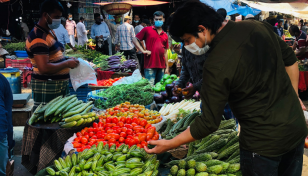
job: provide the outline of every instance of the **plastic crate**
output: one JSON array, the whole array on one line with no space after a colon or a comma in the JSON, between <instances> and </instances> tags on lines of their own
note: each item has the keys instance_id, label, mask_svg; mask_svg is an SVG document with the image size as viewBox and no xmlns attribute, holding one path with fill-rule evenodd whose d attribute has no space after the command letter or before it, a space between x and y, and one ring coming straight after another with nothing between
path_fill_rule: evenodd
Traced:
<instances>
[{"instance_id":1,"label":"plastic crate","mask_svg":"<svg viewBox=\"0 0 308 176\"><path fill-rule=\"evenodd\" d=\"M88 84L83 85L78 88L77 91L74 90L72 86L71 81L69 81L69 87L70 95L72 95L76 94L78 99L79 100L83 100L81 101L87 102L87 97L88 93L92 91L92 90L88 85Z\"/></svg>"},{"instance_id":2,"label":"plastic crate","mask_svg":"<svg viewBox=\"0 0 308 176\"><path fill-rule=\"evenodd\" d=\"M19 70L24 70L24 67L32 67L32 64L30 59L14 60L10 59L6 59L5 62L6 67L11 67L21 69Z\"/></svg>"},{"instance_id":3,"label":"plastic crate","mask_svg":"<svg viewBox=\"0 0 308 176\"><path fill-rule=\"evenodd\" d=\"M16 56L19 57L23 57L27 58L28 56L27 52L25 51L15 51Z\"/></svg>"}]
</instances>

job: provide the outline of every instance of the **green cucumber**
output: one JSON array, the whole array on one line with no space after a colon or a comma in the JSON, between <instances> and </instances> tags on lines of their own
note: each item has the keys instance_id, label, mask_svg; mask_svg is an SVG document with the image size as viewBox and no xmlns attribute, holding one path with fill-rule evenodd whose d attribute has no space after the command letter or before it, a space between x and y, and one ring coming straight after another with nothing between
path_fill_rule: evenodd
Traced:
<instances>
[{"instance_id":1,"label":"green cucumber","mask_svg":"<svg viewBox=\"0 0 308 176\"><path fill-rule=\"evenodd\" d=\"M29 125L32 125L34 122L39 116L39 114L36 114L37 112L38 111L42 108L43 104L42 106L42 102L36 109L35 111L30 118L28 122Z\"/></svg>"},{"instance_id":2,"label":"green cucumber","mask_svg":"<svg viewBox=\"0 0 308 176\"><path fill-rule=\"evenodd\" d=\"M72 95L73 97L67 99L67 101L65 101L63 105L58 108L55 113L55 115L57 115L61 113L67 106L74 102L78 100L76 96L75 98L76 95Z\"/></svg>"},{"instance_id":3,"label":"green cucumber","mask_svg":"<svg viewBox=\"0 0 308 176\"><path fill-rule=\"evenodd\" d=\"M76 107L78 105L84 103L82 102L84 101L81 100L77 101L67 106L63 112L61 113L63 114L70 110L72 109L70 108Z\"/></svg>"},{"instance_id":4,"label":"green cucumber","mask_svg":"<svg viewBox=\"0 0 308 176\"><path fill-rule=\"evenodd\" d=\"M63 115L63 118L71 116L77 114L81 112L85 109L94 102L91 102L93 101L89 102L84 105L80 108L76 110L68 112L67 113Z\"/></svg>"},{"instance_id":5,"label":"green cucumber","mask_svg":"<svg viewBox=\"0 0 308 176\"><path fill-rule=\"evenodd\" d=\"M44 113L44 112L49 106L62 97L62 96L62 95L55 98L48 103L43 107L36 112L35 113L39 114Z\"/></svg>"}]
</instances>

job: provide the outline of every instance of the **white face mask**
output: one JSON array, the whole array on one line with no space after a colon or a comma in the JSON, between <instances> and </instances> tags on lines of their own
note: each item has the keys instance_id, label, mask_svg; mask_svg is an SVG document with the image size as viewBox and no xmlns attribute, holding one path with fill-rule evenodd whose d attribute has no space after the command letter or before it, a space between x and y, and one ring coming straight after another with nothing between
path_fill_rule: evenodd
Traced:
<instances>
[{"instance_id":1,"label":"white face mask","mask_svg":"<svg viewBox=\"0 0 308 176\"><path fill-rule=\"evenodd\" d=\"M72 17L70 17L69 19L71 22L72 18Z\"/></svg>"},{"instance_id":2,"label":"white face mask","mask_svg":"<svg viewBox=\"0 0 308 176\"><path fill-rule=\"evenodd\" d=\"M209 50L209 46L207 45L204 46L206 47L200 48L199 47L196 43L197 42L193 42L193 43L184 46L185 48L186 49L190 52L195 55L200 55L204 54Z\"/></svg>"}]
</instances>

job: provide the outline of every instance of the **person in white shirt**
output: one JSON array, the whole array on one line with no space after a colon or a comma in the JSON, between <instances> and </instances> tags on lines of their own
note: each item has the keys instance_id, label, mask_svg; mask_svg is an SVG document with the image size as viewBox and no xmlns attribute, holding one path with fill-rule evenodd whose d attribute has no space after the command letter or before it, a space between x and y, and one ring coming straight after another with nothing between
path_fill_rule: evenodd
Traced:
<instances>
[{"instance_id":1,"label":"person in white shirt","mask_svg":"<svg viewBox=\"0 0 308 176\"><path fill-rule=\"evenodd\" d=\"M84 24L84 18L82 17L80 17L80 21L77 24L77 28L76 26L77 30L78 46L84 46L88 40L87 35L87 31Z\"/></svg>"},{"instance_id":2,"label":"person in white shirt","mask_svg":"<svg viewBox=\"0 0 308 176\"><path fill-rule=\"evenodd\" d=\"M23 30L23 36L26 40L27 39L29 31L29 29L26 23L25 24L25 19L23 19L20 25Z\"/></svg>"},{"instance_id":3,"label":"person in white shirt","mask_svg":"<svg viewBox=\"0 0 308 176\"><path fill-rule=\"evenodd\" d=\"M76 48L71 45L69 36L67 31L64 27L66 22L66 19L63 17L61 17L61 22L60 26L56 29L54 29L55 34L59 42L65 47L66 44L75 51L77 50Z\"/></svg>"}]
</instances>

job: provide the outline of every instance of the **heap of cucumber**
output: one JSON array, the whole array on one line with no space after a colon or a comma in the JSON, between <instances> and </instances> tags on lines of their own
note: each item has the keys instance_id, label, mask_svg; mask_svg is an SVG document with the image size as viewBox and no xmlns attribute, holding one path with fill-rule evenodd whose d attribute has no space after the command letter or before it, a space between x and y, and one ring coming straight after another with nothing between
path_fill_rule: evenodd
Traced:
<instances>
[{"instance_id":1,"label":"heap of cucumber","mask_svg":"<svg viewBox=\"0 0 308 176\"><path fill-rule=\"evenodd\" d=\"M157 176L158 174L159 160L157 160L157 156L152 154L147 154L144 150L139 148L135 145L130 148L128 145L123 144L117 148L115 144L112 145L109 150L109 145L107 144L104 146L103 142L100 142L97 147L94 144L89 150L87 149L77 154L74 153L72 156L68 155L64 160L60 158L54 161L55 170L51 167L47 167L46 170L49 175L72 176L116 176L120 175L122 176L126 175L133 176Z\"/></svg>"},{"instance_id":2,"label":"heap of cucumber","mask_svg":"<svg viewBox=\"0 0 308 176\"><path fill-rule=\"evenodd\" d=\"M181 160L175 160L168 163L166 165L171 168L171 175L184 176L186 175L191 176L195 175L198 176L237 176L241 175L240 166L240 156L239 141L238 132L234 130L236 127L236 123L234 119L228 120L223 120L220 125L217 131L206 137L200 140L193 142L189 143L187 157ZM197 164L190 164L195 162Z\"/></svg>"},{"instance_id":3,"label":"heap of cucumber","mask_svg":"<svg viewBox=\"0 0 308 176\"><path fill-rule=\"evenodd\" d=\"M44 107L41 103L32 115L29 120L29 125L33 125L34 123L43 122L50 123L59 122L60 126L64 128L67 128L75 126L79 126L83 124L89 123L93 121L98 118L94 112L88 112L93 108L92 101L91 101L87 103L83 103L83 101L77 99L76 95L72 95L65 97L59 96L52 100L47 104Z\"/></svg>"}]
</instances>

